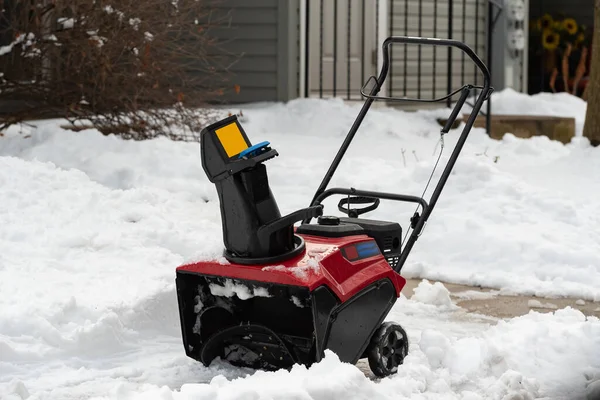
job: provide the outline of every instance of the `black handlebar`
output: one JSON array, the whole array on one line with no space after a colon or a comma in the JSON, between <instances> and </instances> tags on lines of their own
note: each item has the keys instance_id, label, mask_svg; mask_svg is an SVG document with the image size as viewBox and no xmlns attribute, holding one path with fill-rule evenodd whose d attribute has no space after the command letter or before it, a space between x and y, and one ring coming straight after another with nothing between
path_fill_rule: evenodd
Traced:
<instances>
[{"instance_id":1,"label":"black handlebar","mask_svg":"<svg viewBox=\"0 0 600 400\"><path fill-rule=\"evenodd\" d=\"M484 86L489 86L491 79L488 68L469 46L462 42L450 39L429 38L419 37L408 37L392 36L384 40L383 46L383 65L382 70L387 76L387 70L389 67L389 49L392 43L419 44L438 46L455 47L463 51L469 56L484 75Z\"/></svg>"},{"instance_id":2,"label":"black handlebar","mask_svg":"<svg viewBox=\"0 0 600 400\"><path fill-rule=\"evenodd\" d=\"M447 39L412 37L403 37L393 36L385 39L382 46L383 52L383 59L382 68L378 77L371 76L361 89L361 93L364 97L377 100L425 102L437 102L445 100L466 89L481 89L487 92L491 89L491 78L489 70L483 62L470 47L463 43L455 40ZM424 99L404 98L376 96L382 88L389 71L390 57L389 52L393 43L406 44L431 45L436 46L456 47L468 55L482 73L484 78L484 82L483 86L466 85L443 97L432 99ZM374 79L376 83L372 89L370 94L365 93L365 87Z\"/></svg>"}]
</instances>

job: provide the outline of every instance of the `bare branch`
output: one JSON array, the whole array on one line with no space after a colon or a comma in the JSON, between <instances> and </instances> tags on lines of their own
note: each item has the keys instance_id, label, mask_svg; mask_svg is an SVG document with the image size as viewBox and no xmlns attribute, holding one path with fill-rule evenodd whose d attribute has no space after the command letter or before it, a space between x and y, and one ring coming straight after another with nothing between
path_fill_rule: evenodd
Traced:
<instances>
[{"instance_id":1,"label":"bare branch","mask_svg":"<svg viewBox=\"0 0 600 400\"><path fill-rule=\"evenodd\" d=\"M0 77L0 101L4 104L20 104L19 109L6 115L0 123L0 129L27 119L52 116L65 118L74 126L80 122L96 127L105 133L114 133L128 138L143 139L162 134L172 137L183 129L194 134L205 121L216 116L200 108L219 101L226 94L236 93L239 89L229 71L241 55L226 51L224 43L216 39L215 30L230 27L231 13L213 0L178 0L176 4L165 0L126 1L104 0L81 0L25 1L11 1L12 6L3 10L0 37L9 38L8 47L0 47L0 66L4 72Z\"/></svg>"}]
</instances>

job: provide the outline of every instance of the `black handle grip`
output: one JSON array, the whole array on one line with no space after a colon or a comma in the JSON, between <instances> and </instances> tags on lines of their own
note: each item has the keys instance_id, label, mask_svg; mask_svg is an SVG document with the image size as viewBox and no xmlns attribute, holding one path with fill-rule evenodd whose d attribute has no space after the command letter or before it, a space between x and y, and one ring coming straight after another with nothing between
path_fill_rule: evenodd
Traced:
<instances>
[{"instance_id":1,"label":"black handle grip","mask_svg":"<svg viewBox=\"0 0 600 400\"><path fill-rule=\"evenodd\" d=\"M412 44L437 46L454 47L459 49L468 55L482 73L484 80L484 85L479 87L473 86L469 88L480 88L487 94L491 87L491 76L488 68L472 49L464 43L450 39L445 39L418 37L398 36L393 36L385 39L382 46L383 52L383 62L379 77L375 78L376 83L368 95L363 91L366 86L374 77L369 79L361 91L364 97L377 99L401 101L434 102L441 101L453 96L465 88L465 86L443 97L429 100L407 98L377 97L377 94L382 88L389 71L390 58L389 51L393 43L404 44Z\"/></svg>"},{"instance_id":2,"label":"black handle grip","mask_svg":"<svg viewBox=\"0 0 600 400\"><path fill-rule=\"evenodd\" d=\"M362 214L375 210L379 206L380 202L379 198L368 197L364 196L355 196L343 198L339 201L338 206L338 210L346 214L350 217L354 217L355 218ZM349 207L353 204L369 204L371 205L358 209L352 209ZM347 205L347 207L343 206Z\"/></svg>"}]
</instances>

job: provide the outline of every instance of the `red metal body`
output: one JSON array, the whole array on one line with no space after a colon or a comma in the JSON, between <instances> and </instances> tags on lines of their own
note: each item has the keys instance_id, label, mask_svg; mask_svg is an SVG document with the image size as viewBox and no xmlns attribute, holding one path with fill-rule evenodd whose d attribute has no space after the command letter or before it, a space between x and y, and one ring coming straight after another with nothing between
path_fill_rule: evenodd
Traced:
<instances>
[{"instance_id":1,"label":"red metal body","mask_svg":"<svg viewBox=\"0 0 600 400\"><path fill-rule=\"evenodd\" d=\"M246 265L205 261L183 265L177 268L178 271L184 271L206 275L210 275L268 283L307 287L311 291L322 285L328 286L335 294L341 302L345 302L365 287L376 281L389 278L394 285L398 297L406 282L404 278L392 269L381 253L355 261L350 261L343 256L341 249L361 243L374 241L369 237L363 234L338 238L328 238L304 235L300 235L305 241L306 247L305 251L296 257L285 261L278 265Z\"/></svg>"}]
</instances>

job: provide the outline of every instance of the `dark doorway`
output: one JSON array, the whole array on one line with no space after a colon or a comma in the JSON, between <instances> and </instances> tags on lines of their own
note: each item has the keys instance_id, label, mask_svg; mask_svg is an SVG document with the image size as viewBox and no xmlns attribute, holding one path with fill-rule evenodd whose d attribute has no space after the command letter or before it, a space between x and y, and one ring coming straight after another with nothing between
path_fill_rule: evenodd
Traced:
<instances>
[{"instance_id":1,"label":"dark doorway","mask_svg":"<svg viewBox=\"0 0 600 400\"><path fill-rule=\"evenodd\" d=\"M589 62L592 57L589 53L593 28L593 18L594 0L530 0L530 13L528 89L529 95L541 92L568 92L581 96L585 87L589 73ZM570 55L567 59L567 74L563 68L563 58L568 50L570 44ZM582 67L586 68L581 76ZM578 76L578 67L580 71Z\"/></svg>"}]
</instances>

